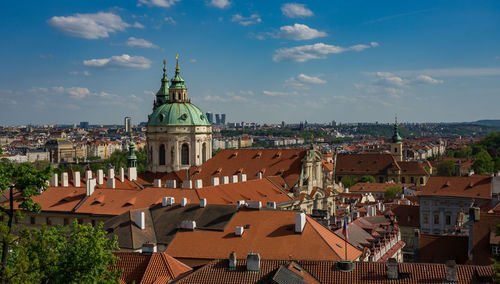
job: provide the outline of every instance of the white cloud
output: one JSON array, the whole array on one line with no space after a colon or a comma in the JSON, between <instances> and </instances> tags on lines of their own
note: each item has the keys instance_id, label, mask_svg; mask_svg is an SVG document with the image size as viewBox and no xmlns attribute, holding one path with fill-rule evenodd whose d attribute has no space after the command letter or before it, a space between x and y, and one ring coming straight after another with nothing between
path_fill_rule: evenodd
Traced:
<instances>
[{"instance_id":1,"label":"white cloud","mask_svg":"<svg viewBox=\"0 0 500 284\"><path fill-rule=\"evenodd\" d=\"M191 63L196 63L197 61L197 59L193 58L189 60Z\"/></svg>"},{"instance_id":2,"label":"white cloud","mask_svg":"<svg viewBox=\"0 0 500 284\"><path fill-rule=\"evenodd\" d=\"M81 99L89 95L90 95L90 93L89 89L80 87L70 87L72 88L67 88L66 91L72 98L76 98Z\"/></svg>"},{"instance_id":3,"label":"white cloud","mask_svg":"<svg viewBox=\"0 0 500 284\"><path fill-rule=\"evenodd\" d=\"M284 15L290 18L306 17L313 16L313 12L307 8L305 4L291 3L287 3L282 5L281 10Z\"/></svg>"},{"instance_id":4,"label":"white cloud","mask_svg":"<svg viewBox=\"0 0 500 284\"><path fill-rule=\"evenodd\" d=\"M300 82L312 84L325 84L326 82L325 80L321 79L318 77L310 76L303 74L299 74L297 78Z\"/></svg>"},{"instance_id":5,"label":"white cloud","mask_svg":"<svg viewBox=\"0 0 500 284\"><path fill-rule=\"evenodd\" d=\"M140 56L131 56L127 54L124 54L120 56L113 56L108 58L96 59L84 60L83 63L86 66L101 68L125 69L129 68L134 69L145 69L150 68L151 64L150 60L144 57Z\"/></svg>"},{"instance_id":6,"label":"white cloud","mask_svg":"<svg viewBox=\"0 0 500 284\"><path fill-rule=\"evenodd\" d=\"M210 5L215 7L218 8L223 9L229 7L231 3L229 0L211 0L210 3Z\"/></svg>"},{"instance_id":7,"label":"white cloud","mask_svg":"<svg viewBox=\"0 0 500 284\"><path fill-rule=\"evenodd\" d=\"M168 8L174 5L175 3L181 1L179 0L139 0L139 5L142 4L144 4L151 7L153 6L160 7Z\"/></svg>"},{"instance_id":8,"label":"white cloud","mask_svg":"<svg viewBox=\"0 0 500 284\"><path fill-rule=\"evenodd\" d=\"M437 80L427 75L419 75L414 81L418 83L424 83L435 84L439 84L443 83L443 80Z\"/></svg>"},{"instance_id":9,"label":"white cloud","mask_svg":"<svg viewBox=\"0 0 500 284\"><path fill-rule=\"evenodd\" d=\"M144 29L145 27L144 25L138 22L135 22L133 25L134 28Z\"/></svg>"},{"instance_id":10,"label":"white cloud","mask_svg":"<svg viewBox=\"0 0 500 284\"><path fill-rule=\"evenodd\" d=\"M280 31L274 37L296 40L307 40L327 36L327 33L308 27L307 25L295 23L293 26L284 26L280 27Z\"/></svg>"},{"instance_id":11,"label":"white cloud","mask_svg":"<svg viewBox=\"0 0 500 284\"><path fill-rule=\"evenodd\" d=\"M326 58L326 55L331 54L335 54L353 50L356 51L361 51L368 48L372 47L374 45L363 45L361 44L348 47L344 47L332 45L321 43L315 43L317 44L299 46L288 48L281 48L275 51L275 53L273 56L273 60L277 62L281 61L285 61L304 62L313 59L319 59Z\"/></svg>"},{"instance_id":12,"label":"white cloud","mask_svg":"<svg viewBox=\"0 0 500 284\"><path fill-rule=\"evenodd\" d=\"M176 25L176 22L173 18L173 17L168 16L170 17L166 17L165 16L164 21L169 23L173 25Z\"/></svg>"},{"instance_id":13,"label":"white cloud","mask_svg":"<svg viewBox=\"0 0 500 284\"><path fill-rule=\"evenodd\" d=\"M265 95L270 96L289 96L298 95L298 93L294 91L295 92L290 92L272 91L264 90L261 92Z\"/></svg>"},{"instance_id":14,"label":"white cloud","mask_svg":"<svg viewBox=\"0 0 500 284\"><path fill-rule=\"evenodd\" d=\"M425 74L429 76L446 77L468 77L491 76L500 76L500 68L493 68L471 67L458 67L454 68L430 69L417 70L413 70L397 71L401 74L412 75Z\"/></svg>"},{"instance_id":15,"label":"white cloud","mask_svg":"<svg viewBox=\"0 0 500 284\"><path fill-rule=\"evenodd\" d=\"M324 80L318 77L305 75L306 74L300 74L296 77L293 77L286 80L285 83L285 87L289 87L297 89L307 89L313 84L325 84L327 80Z\"/></svg>"},{"instance_id":16,"label":"white cloud","mask_svg":"<svg viewBox=\"0 0 500 284\"><path fill-rule=\"evenodd\" d=\"M232 22L238 22L238 24L245 26L252 25L250 24L260 23L261 21L261 19L259 15L257 14L252 14L252 15L248 17L244 17L240 15L242 14L234 14L232 18Z\"/></svg>"},{"instance_id":17,"label":"white cloud","mask_svg":"<svg viewBox=\"0 0 500 284\"><path fill-rule=\"evenodd\" d=\"M132 37L129 37L126 43L127 46L135 47L150 48L158 48L158 46L144 39Z\"/></svg>"},{"instance_id":18,"label":"white cloud","mask_svg":"<svg viewBox=\"0 0 500 284\"><path fill-rule=\"evenodd\" d=\"M55 16L48 20L49 24L59 30L71 36L90 39L108 38L110 33L114 33L118 31L124 31L130 25L122 20L120 16L110 12L101 12L93 14L75 14L71 16Z\"/></svg>"},{"instance_id":19,"label":"white cloud","mask_svg":"<svg viewBox=\"0 0 500 284\"><path fill-rule=\"evenodd\" d=\"M72 71L68 73L71 75L74 75L75 76L80 74L86 76L90 76L90 72L88 71L80 71L82 72L76 71Z\"/></svg>"},{"instance_id":20,"label":"white cloud","mask_svg":"<svg viewBox=\"0 0 500 284\"><path fill-rule=\"evenodd\" d=\"M95 95L102 98L107 98L109 99L116 98L120 97L118 95L102 91L100 93L96 93Z\"/></svg>"}]
</instances>

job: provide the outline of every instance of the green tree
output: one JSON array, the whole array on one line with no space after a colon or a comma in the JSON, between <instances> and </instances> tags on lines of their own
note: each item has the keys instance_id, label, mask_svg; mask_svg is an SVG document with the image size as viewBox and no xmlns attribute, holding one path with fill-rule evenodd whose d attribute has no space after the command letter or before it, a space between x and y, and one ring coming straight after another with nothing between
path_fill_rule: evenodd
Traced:
<instances>
[{"instance_id":1,"label":"green tree","mask_svg":"<svg viewBox=\"0 0 500 284\"><path fill-rule=\"evenodd\" d=\"M18 237L14 229L15 224L14 220L22 217L18 210L14 210L14 194L19 208L26 211L33 212L39 212L41 208L39 204L33 201L31 197L39 195L41 191L46 189L47 182L52 168L48 167L42 170L38 170L32 165L28 163L16 164L4 159L0 163L0 192L8 192L8 204L0 205L0 209L3 219L0 223L0 242L2 255L0 265L0 276L2 283L7 283L9 278L17 272L7 265L8 263L9 253L12 247L17 241Z\"/></svg>"},{"instance_id":2,"label":"green tree","mask_svg":"<svg viewBox=\"0 0 500 284\"><path fill-rule=\"evenodd\" d=\"M437 175L440 176L454 176L455 174L455 162L451 160L442 160L444 161L440 161L437 166Z\"/></svg>"},{"instance_id":3,"label":"green tree","mask_svg":"<svg viewBox=\"0 0 500 284\"><path fill-rule=\"evenodd\" d=\"M399 194L402 194L402 187L400 186L392 186L388 188L387 188L385 192L384 197L389 198L387 197L391 198L395 197Z\"/></svg>"},{"instance_id":4,"label":"green tree","mask_svg":"<svg viewBox=\"0 0 500 284\"><path fill-rule=\"evenodd\" d=\"M364 175L366 176L362 176L360 180L359 181L359 182L366 183L375 183L376 181L376 180L373 176L369 175Z\"/></svg>"},{"instance_id":5,"label":"green tree","mask_svg":"<svg viewBox=\"0 0 500 284\"><path fill-rule=\"evenodd\" d=\"M472 167L473 168L475 173L478 174L487 174L492 173L494 168L494 164L493 160L486 150L483 149L475 154L475 159L476 159Z\"/></svg>"},{"instance_id":6,"label":"green tree","mask_svg":"<svg viewBox=\"0 0 500 284\"><path fill-rule=\"evenodd\" d=\"M343 177L342 177L341 181L345 188L349 188L358 183L358 179L356 177L352 176L345 176Z\"/></svg>"}]
</instances>

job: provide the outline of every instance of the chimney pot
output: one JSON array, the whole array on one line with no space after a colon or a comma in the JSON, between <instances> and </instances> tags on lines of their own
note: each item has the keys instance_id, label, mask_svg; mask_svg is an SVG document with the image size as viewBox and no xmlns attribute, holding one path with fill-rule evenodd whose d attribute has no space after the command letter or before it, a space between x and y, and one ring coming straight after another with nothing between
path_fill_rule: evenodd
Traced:
<instances>
[{"instance_id":1,"label":"chimney pot","mask_svg":"<svg viewBox=\"0 0 500 284\"><path fill-rule=\"evenodd\" d=\"M259 271L260 269L260 255L257 253L249 253L247 257L247 270L250 271Z\"/></svg>"},{"instance_id":2,"label":"chimney pot","mask_svg":"<svg viewBox=\"0 0 500 284\"><path fill-rule=\"evenodd\" d=\"M120 168L120 177L119 175L120 182L124 182L125 180L125 173L124 168Z\"/></svg>"},{"instance_id":3,"label":"chimney pot","mask_svg":"<svg viewBox=\"0 0 500 284\"><path fill-rule=\"evenodd\" d=\"M92 178L92 172L91 170L87 170L85 173L85 179L87 180Z\"/></svg>"},{"instance_id":4,"label":"chimney pot","mask_svg":"<svg viewBox=\"0 0 500 284\"><path fill-rule=\"evenodd\" d=\"M92 178L86 180L86 196L90 196L94 193L96 185L96 179Z\"/></svg>"},{"instance_id":5,"label":"chimney pot","mask_svg":"<svg viewBox=\"0 0 500 284\"><path fill-rule=\"evenodd\" d=\"M263 173L262 172L258 172L258 179L262 179L263 177Z\"/></svg>"},{"instance_id":6,"label":"chimney pot","mask_svg":"<svg viewBox=\"0 0 500 284\"><path fill-rule=\"evenodd\" d=\"M163 197L162 200L162 206L164 207L173 205L175 201L174 197Z\"/></svg>"}]
</instances>

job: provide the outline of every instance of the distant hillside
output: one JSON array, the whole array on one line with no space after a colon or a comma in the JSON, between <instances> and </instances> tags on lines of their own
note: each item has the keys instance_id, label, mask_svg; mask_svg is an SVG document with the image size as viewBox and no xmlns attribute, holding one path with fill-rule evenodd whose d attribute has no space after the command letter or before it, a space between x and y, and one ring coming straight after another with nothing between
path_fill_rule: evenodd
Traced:
<instances>
[{"instance_id":1,"label":"distant hillside","mask_svg":"<svg viewBox=\"0 0 500 284\"><path fill-rule=\"evenodd\" d=\"M473 122L473 124L485 126L500 127L500 120L479 120L475 122Z\"/></svg>"}]
</instances>

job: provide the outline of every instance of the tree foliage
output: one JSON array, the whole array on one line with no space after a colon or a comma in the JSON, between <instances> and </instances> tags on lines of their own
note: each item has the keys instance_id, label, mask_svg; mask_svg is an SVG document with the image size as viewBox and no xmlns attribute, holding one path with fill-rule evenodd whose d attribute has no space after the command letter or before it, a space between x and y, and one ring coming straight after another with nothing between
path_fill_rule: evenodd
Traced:
<instances>
[{"instance_id":1,"label":"tree foliage","mask_svg":"<svg viewBox=\"0 0 500 284\"><path fill-rule=\"evenodd\" d=\"M362 176L360 180L359 181L359 182L366 183L375 183L376 181L376 180L373 176L369 175L365 175L363 176Z\"/></svg>"},{"instance_id":2,"label":"tree foliage","mask_svg":"<svg viewBox=\"0 0 500 284\"><path fill-rule=\"evenodd\" d=\"M459 158L471 158L475 160L475 161L472 167L476 174L489 174L500 170L500 132L496 132L490 134L480 141L478 142L458 150L448 153L448 156Z\"/></svg>"},{"instance_id":3,"label":"tree foliage","mask_svg":"<svg viewBox=\"0 0 500 284\"><path fill-rule=\"evenodd\" d=\"M354 176L346 176L342 177L341 181L345 188L349 188L358 183L358 179Z\"/></svg>"},{"instance_id":4,"label":"tree foliage","mask_svg":"<svg viewBox=\"0 0 500 284\"><path fill-rule=\"evenodd\" d=\"M95 227L80 224L75 220L70 228L59 225L51 228L33 229L26 228L20 232L18 242L12 248L12 252L8 262L9 282L16 283L117 283L121 273L120 271L110 271L109 267L114 264L116 258L111 251L119 249L116 238L110 239L106 238L106 232L102 230L102 223Z\"/></svg>"},{"instance_id":5,"label":"tree foliage","mask_svg":"<svg viewBox=\"0 0 500 284\"><path fill-rule=\"evenodd\" d=\"M385 195L386 199L388 197L395 197L399 194L402 194L402 187L400 186L395 186L397 185L393 186L392 186L386 189L384 197Z\"/></svg>"},{"instance_id":6,"label":"tree foliage","mask_svg":"<svg viewBox=\"0 0 500 284\"><path fill-rule=\"evenodd\" d=\"M455 162L451 160L442 160L444 161L440 161L437 166L437 175L440 176L454 176L455 174Z\"/></svg>"}]
</instances>

